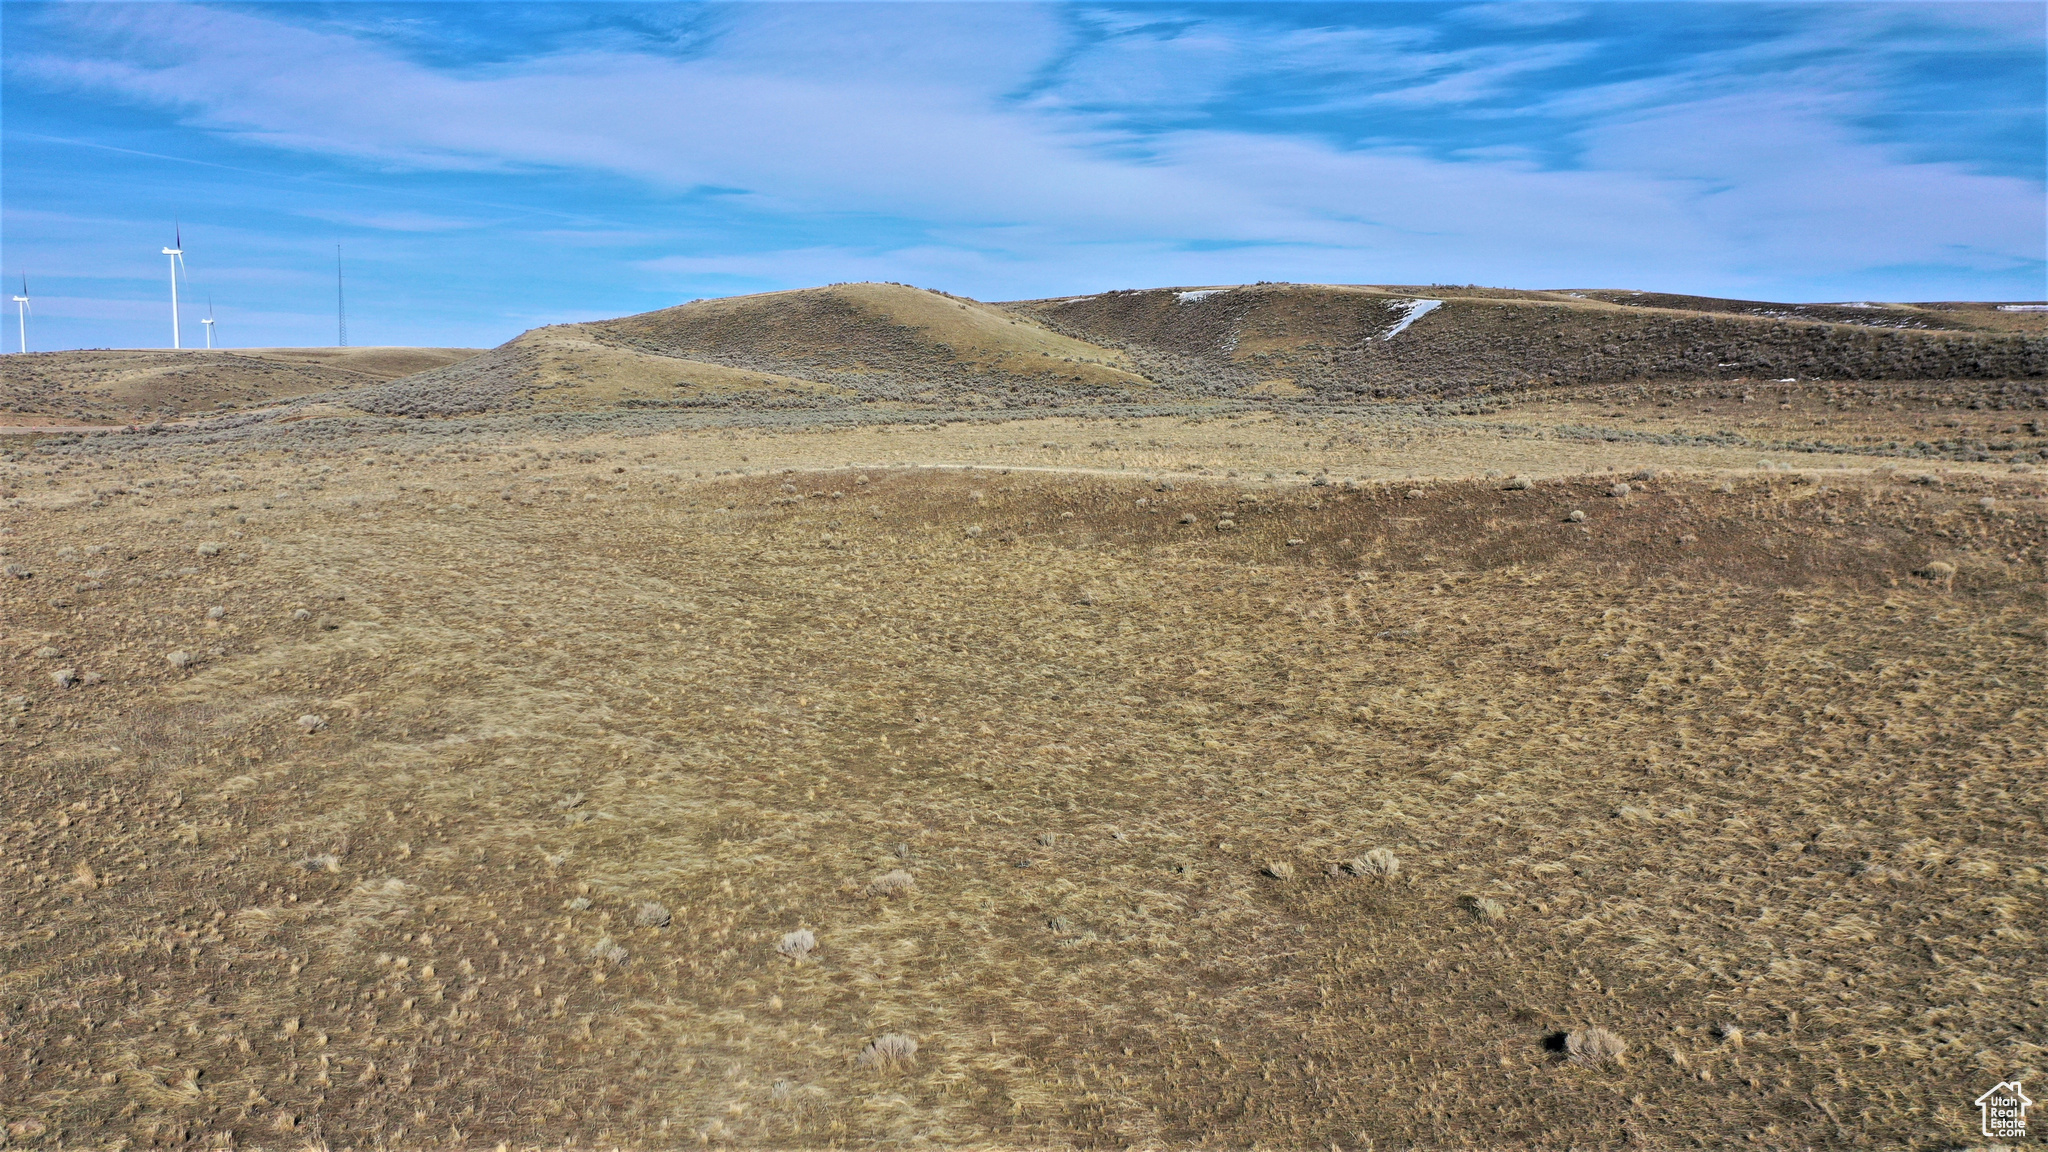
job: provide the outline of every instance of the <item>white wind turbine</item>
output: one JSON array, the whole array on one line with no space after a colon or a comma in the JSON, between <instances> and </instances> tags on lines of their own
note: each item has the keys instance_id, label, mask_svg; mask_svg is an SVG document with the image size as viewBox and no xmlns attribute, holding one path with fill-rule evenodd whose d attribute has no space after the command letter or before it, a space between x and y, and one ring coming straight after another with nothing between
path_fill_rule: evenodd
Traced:
<instances>
[{"instance_id":1,"label":"white wind turbine","mask_svg":"<svg viewBox=\"0 0 2048 1152\"><path fill-rule=\"evenodd\" d=\"M208 317L201 321L205 328L207 349L211 350L214 346L214 326L216 322L213 316L213 308L209 295L208 302Z\"/></svg>"},{"instance_id":2,"label":"white wind turbine","mask_svg":"<svg viewBox=\"0 0 2048 1152\"><path fill-rule=\"evenodd\" d=\"M178 275L183 266L183 256L181 227L175 234L174 246L165 248L161 251L170 259L171 291L171 303L173 318L173 346L176 350L182 347L177 294Z\"/></svg>"},{"instance_id":3,"label":"white wind turbine","mask_svg":"<svg viewBox=\"0 0 2048 1152\"><path fill-rule=\"evenodd\" d=\"M11 298L17 303L20 328L20 351L26 354L26 315L30 308L31 302L26 278L24 273L22 283L22 293Z\"/></svg>"}]
</instances>

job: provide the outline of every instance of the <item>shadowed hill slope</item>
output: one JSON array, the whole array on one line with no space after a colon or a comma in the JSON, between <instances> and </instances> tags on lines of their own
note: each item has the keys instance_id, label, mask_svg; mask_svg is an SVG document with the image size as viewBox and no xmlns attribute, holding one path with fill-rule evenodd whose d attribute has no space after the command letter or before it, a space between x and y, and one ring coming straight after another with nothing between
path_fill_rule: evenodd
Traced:
<instances>
[{"instance_id":1,"label":"shadowed hill slope","mask_svg":"<svg viewBox=\"0 0 2048 1152\"><path fill-rule=\"evenodd\" d=\"M1726 301L1727 309L1621 304L1569 293L1302 285L1256 285L1224 288L1123 291L1090 296L1013 302L1005 306L1075 337L1122 351L1141 371L1165 384L1229 381L1240 388L1333 399L1450 394L1566 383L1636 379L2041 377L2048 369L2048 343L2036 322L2024 332L1923 331L1742 313ZM1936 310L1836 309L1853 315L1941 317ZM1675 303L1695 298L1645 297Z\"/></svg>"},{"instance_id":2,"label":"shadowed hill slope","mask_svg":"<svg viewBox=\"0 0 2048 1152\"><path fill-rule=\"evenodd\" d=\"M2002 333L2042 332L2044 320L2040 313L2004 311L1997 302L1931 302L1923 303L1853 302L1797 304L1632 291L1590 290L1555 294L1626 306L1848 324L1864 327Z\"/></svg>"},{"instance_id":3,"label":"shadowed hill slope","mask_svg":"<svg viewBox=\"0 0 2048 1152\"><path fill-rule=\"evenodd\" d=\"M315 394L356 388L435 369L476 355L475 348L370 347L366 348L307 348L82 350L5 356L0 362L0 424L115 423L249 407Z\"/></svg>"}]
</instances>

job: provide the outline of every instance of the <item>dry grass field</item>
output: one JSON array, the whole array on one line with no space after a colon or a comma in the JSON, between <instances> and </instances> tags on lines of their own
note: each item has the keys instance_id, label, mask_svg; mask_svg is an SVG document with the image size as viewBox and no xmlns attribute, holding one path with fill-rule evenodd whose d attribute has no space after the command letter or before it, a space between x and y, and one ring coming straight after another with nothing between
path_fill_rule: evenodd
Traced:
<instances>
[{"instance_id":1,"label":"dry grass field","mask_svg":"<svg viewBox=\"0 0 2048 1152\"><path fill-rule=\"evenodd\" d=\"M1450 409L1468 427L1497 429L1516 439L1542 434L1612 444L1642 442L1724 448L1745 447L1778 454L1780 460L1818 455L2018 462L2048 461L2048 389L2033 381L1753 381L1537 390Z\"/></svg>"},{"instance_id":2,"label":"dry grass field","mask_svg":"<svg viewBox=\"0 0 2048 1152\"><path fill-rule=\"evenodd\" d=\"M1 462L0 1138L10 1147L422 1148L946 1146L996 1148L1966 1148L1976 1096L1999 1080L2044 1078L2044 661L2048 519L2031 410L1971 405L1973 386L1915 384L1875 398L1838 386L1673 398L1633 388L1558 390L1458 411L1274 411L868 424L308 418L207 433L16 439Z\"/></svg>"}]
</instances>

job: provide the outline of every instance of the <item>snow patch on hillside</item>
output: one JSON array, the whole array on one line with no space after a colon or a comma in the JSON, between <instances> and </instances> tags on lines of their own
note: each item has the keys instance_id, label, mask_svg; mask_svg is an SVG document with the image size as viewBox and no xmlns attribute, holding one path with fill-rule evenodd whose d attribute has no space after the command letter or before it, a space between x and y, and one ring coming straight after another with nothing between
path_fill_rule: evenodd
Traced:
<instances>
[{"instance_id":1,"label":"snow patch on hillside","mask_svg":"<svg viewBox=\"0 0 2048 1152\"><path fill-rule=\"evenodd\" d=\"M1205 290L1184 291L1176 293L1176 301L1181 304L1189 304L1196 303L1211 296L1228 291L1228 289L1209 289Z\"/></svg>"},{"instance_id":2,"label":"snow patch on hillside","mask_svg":"<svg viewBox=\"0 0 2048 1152\"><path fill-rule=\"evenodd\" d=\"M1397 304L1397 308L1402 312L1402 316L1394 326L1380 338L1383 340L1389 340L1407 328L1423 316L1441 306L1444 302L1440 300L1414 299Z\"/></svg>"}]
</instances>

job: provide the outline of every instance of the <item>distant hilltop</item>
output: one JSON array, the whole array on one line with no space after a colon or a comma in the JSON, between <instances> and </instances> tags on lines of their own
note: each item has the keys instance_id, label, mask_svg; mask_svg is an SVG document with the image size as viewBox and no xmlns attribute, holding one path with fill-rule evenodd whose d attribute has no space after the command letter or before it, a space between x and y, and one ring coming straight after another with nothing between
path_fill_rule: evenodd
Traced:
<instances>
[{"instance_id":1,"label":"distant hilltop","mask_svg":"<svg viewBox=\"0 0 2048 1152\"><path fill-rule=\"evenodd\" d=\"M191 358L158 365L176 403L214 403L199 377L232 369L240 383L222 393L227 402L245 407L291 396L384 415L687 408L812 409L870 405L1009 408L1267 398L1307 403L1450 399L1561 385L1654 381L1978 379L2023 407L2038 407L2048 366L2048 304L1980 302L1789 304L1615 290L1529 291L1441 285L1196 285L994 303L893 283L848 284L705 300L618 319L538 328L478 355L387 355L343 381L341 362L290 364L282 353L238 353L201 373ZM128 359L121 370L133 374L148 366Z\"/></svg>"}]
</instances>

